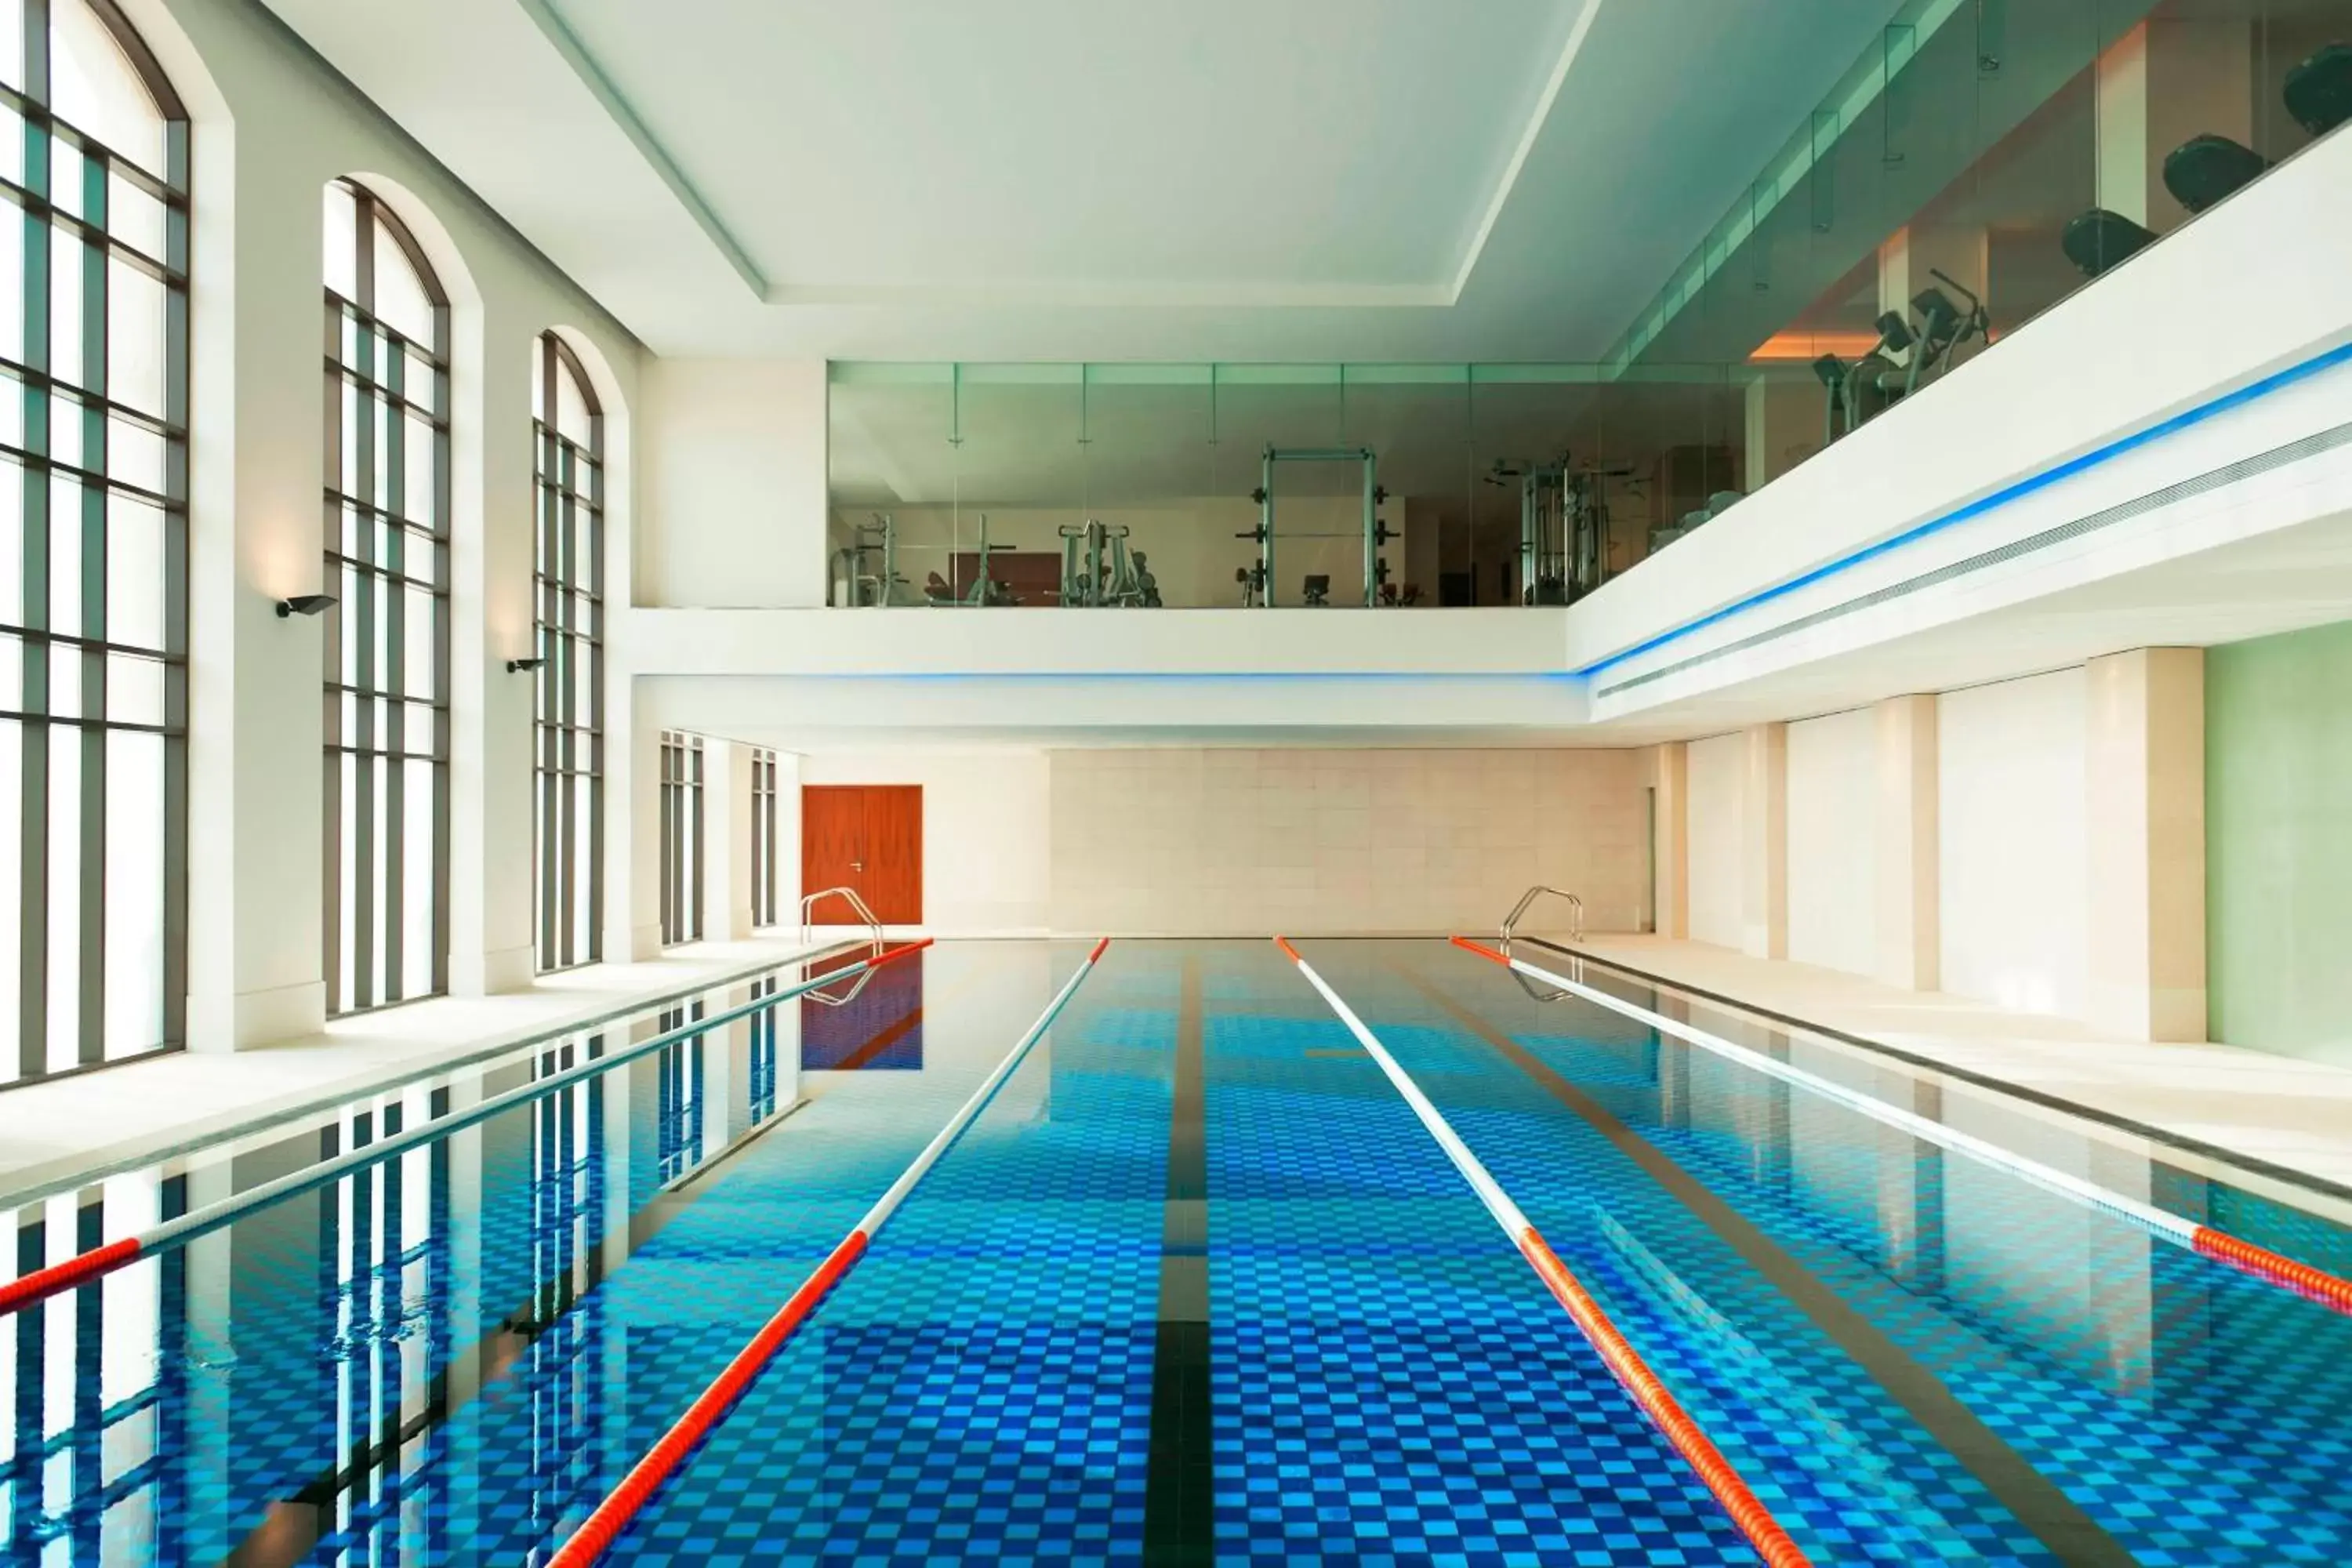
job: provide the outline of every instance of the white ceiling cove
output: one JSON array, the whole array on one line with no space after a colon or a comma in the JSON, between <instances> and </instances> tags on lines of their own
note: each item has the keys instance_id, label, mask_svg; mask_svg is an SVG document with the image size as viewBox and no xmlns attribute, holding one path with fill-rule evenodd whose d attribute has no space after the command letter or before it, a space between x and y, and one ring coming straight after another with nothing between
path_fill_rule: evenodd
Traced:
<instances>
[{"instance_id":1,"label":"white ceiling cove","mask_svg":"<svg viewBox=\"0 0 2352 1568\"><path fill-rule=\"evenodd\" d=\"M1742 5L1723 0L265 0L282 18L658 352L937 359L1583 359L1597 358L1895 9L1895 0Z\"/></svg>"}]
</instances>

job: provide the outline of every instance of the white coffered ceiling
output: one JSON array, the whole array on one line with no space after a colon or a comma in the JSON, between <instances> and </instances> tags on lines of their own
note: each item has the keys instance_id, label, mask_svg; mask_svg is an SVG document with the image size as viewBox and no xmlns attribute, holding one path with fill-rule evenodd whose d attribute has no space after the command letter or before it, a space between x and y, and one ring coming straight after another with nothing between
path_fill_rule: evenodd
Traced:
<instances>
[{"instance_id":1,"label":"white coffered ceiling","mask_svg":"<svg viewBox=\"0 0 2352 1568\"><path fill-rule=\"evenodd\" d=\"M1895 8L1895 0L266 0L286 21L658 352L945 359L1579 359L1598 356Z\"/></svg>"}]
</instances>

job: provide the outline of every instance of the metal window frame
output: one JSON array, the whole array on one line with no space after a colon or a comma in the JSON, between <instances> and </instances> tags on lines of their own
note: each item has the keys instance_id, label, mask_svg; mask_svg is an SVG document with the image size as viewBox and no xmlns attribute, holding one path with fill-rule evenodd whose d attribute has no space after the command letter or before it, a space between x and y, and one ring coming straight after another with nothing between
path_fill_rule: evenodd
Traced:
<instances>
[{"instance_id":1,"label":"metal window frame","mask_svg":"<svg viewBox=\"0 0 2352 1568\"><path fill-rule=\"evenodd\" d=\"M755 748L751 753L751 903L754 927L765 928L780 922L779 853L780 800L780 760L776 751Z\"/></svg>"},{"instance_id":2,"label":"metal window frame","mask_svg":"<svg viewBox=\"0 0 2352 1568\"><path fill-rule=\"evenodd\" d=\"M448 985L451 655L450 562L453 491L449 421L450 300L423 249L397 213L361 180L335 181L352 199L354 299L325 288L324 564L329 582L342 590L323 639L322 950L329 1016L347 1016L446 993ZM375 241L379 230L392 240L432 309L434 342L424 345L375 315ZM430 855L429 977L424 992L405 989L405 900L408 866L418 853ZM418 691L405 601L412 588L430 595L433 647L430 691ZM423 760L433 797L428 846L410 845L406 818L409 764ZM414 425L431 441L430 498L408 497L408 441ZM345 763L350 758L354 920L347 931L343 920ZM440 412L418 402L407 382L412 360L424 360ZM419 710L430 717L433 742L421 752L407 743L408 720ZM347 409L353 448L353 493L342 488ZM353 679L341 678L346 637L354 645ZM411 571L410 550L425 553L430 574ZM383 792L383 843L374 832L379 784ZM356 550L344 549L346 519L352 522ZM412 515L415 500L430 500L428 512ZM350 734L342 718L347 699L353 710ZM376 451L377 420L383 420L383 450ZM380 616L383 670L376 669ZM346 995L343 976L347 958L352 981Z\"/></svg>"},{"instance_id":3,"label":"metal window frame","mask_svg":"<svg viewBox=\"0 0 2352 1568\"><path fill-rule=\"evenodd\" d=\"M535 881L538 969L547 973L601 961L604 886L605 559L604 412L584 364L558 333L549 330L539 340L540 414L533 420L535 514L533 583L535 651L542 661L535 674L534 821L539 866ZM589 416L588 442L583 446L561 433L560 392L566 377L576 388ZM576 781L585 780L583 805Z\"/></svg>"},{"instance_id":4,"label":"metal window frame","mask_svg":"<svg viewBox=\"0 0 2352 1568\"><path fill-rule=\"evenodd\" d=\"M704 935L705 747L701 736L681 731L662 731L659 743L661 836L660 839L661 940L666 946L700 941Z\"/></svg>"},{"instance_id":5,"label":"metal window frame","mask_svg":"<svg viewBox=\"0 0 2352 1568\"><path fill-rule=\"evenodd\" d=\"M161 122L162 169L152 169L58 117L50 104L54 48L53 0L23 0L21 84L0 84L0 101L23 121L23 180L0 182L0 206L15 205L26 243L19 300L24 352L0 367L24 402L23 439L5 449L21 489L21 614L0 631L21 650L22 689L0 717L16 725L20 742L17 833L20 857L17 1046L10 1088L184 1047L186 1014L188 282L192 204L189 115L157 60L112 0L80 0L131 68ZM109 1058L106 1032L110 739L117 733L158 735L163 845L160 922L161 1012L156 1042ZM132 646L110 635L111 501L121 499L155 512L163 580L161 646ZM110 269L121 262L161 286L162 411L136 408L113 398ZM129 655L161 666L161 721L122 721L109 714L108 660ZM73 943L74 1064L51 1070L53 934ZM54 357L55 265L62 259L80 271L78 377L58 373ZM164 254L159 258L111 233L114 179L160 208ZM162 489L131 483L114 473L113 430L139 428L160 444ZM79 747L73 844L55 843L51 761L59 741ZM72 567L53 557L60 521L51 504L58 495L79 500L79 546ZM71 933L52 933L52 894L61 875L76 878L78 919ZM59 569L78 573L74 632L50 625ZM68 207L52 184L58 145L79 158L80 191ZM52 438L78 418L79 460L59 460ZM72 712L54 712L57 678L78 675Z\"/></svg>"}]
</instances>

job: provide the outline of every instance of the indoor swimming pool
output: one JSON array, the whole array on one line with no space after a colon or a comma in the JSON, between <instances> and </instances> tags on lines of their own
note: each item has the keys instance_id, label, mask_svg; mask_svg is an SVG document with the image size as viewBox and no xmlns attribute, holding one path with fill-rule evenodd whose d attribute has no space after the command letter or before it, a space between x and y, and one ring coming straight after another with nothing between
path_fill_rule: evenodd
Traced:
<instances>
[{"instance_id":1,"label":"indoor swimming pool","mask_svg":"<svg viewBox=\"0 0 2352 1568\"><path fill-rule=\"evenodd\" d=\"M612 1562L1752 1564L1759 1546L1572 1318L1397 1081L1411 1084L1792 1547L1791 1563L2336 1565L2352 1558L2352 1303L2326 1282L2352 1273L2352 1197L2180 1149L1521 944L1546 979L1438 941L1299 941L1297 951L1363 1033L1271 942L941 942L796 998L785 970L57 1192L18 1194L11 1279L65 1265L90 1277L35 1300L2 1294L7 1464L0 1521L13 1560L46 1563L536 1563L579 1561L581 1527L905 1173L1059 999L1059 1013L765 1363L613 1537Z\"/></svg>"}]
</instances>

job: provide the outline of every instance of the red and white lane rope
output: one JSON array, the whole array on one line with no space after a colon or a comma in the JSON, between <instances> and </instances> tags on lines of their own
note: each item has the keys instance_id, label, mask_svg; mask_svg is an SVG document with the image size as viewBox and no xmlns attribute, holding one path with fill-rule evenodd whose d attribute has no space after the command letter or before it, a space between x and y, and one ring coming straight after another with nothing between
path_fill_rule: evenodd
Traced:
<instances>
[{"instance_id":1,"label":"red and white lane rope","mask_svg":"<svg viewBox=\"0 0 2352 1568\"><path fill-rule=\"evenodd\" d=\"M2334 1275L2058 1169L1851 1088L1459 935L1454 944L1677 1038L1820 1095L1939 1147L1961 1153L2081 1203L2136 1223L2151 1233L2342 1313L2352 1314L2352 1281Z\"/></svg>"},{"instance_id":2,"label":"red and white lane rope","mask_svg":"<svg viewBox=\"0 0 2352 1568\"><path fill-rule=\"evenodd\" d=\"M848 975L882 967L931 944L929 937L900 945L601 1057L246 1191L0 1285L0 1317L99 1279L136 1260L218 1229L257 1209L315 1189L646 1055L775 1006Z\"/></svg>"},{"instance_id":3,"label":"red and white lane rope","mask_svg":"<svg viewBox=\"0 0 2352 1568\"><path fill-rule=\"evenodd\" d=\"M916 1158L799 1288L548 1561L546 1568L586 1568L610 1548L707 1435L728 1413L827 1294L866 1253L870 1242L928 1172L957 1141L1045 1033L1101 958L1110 941L1102 937L1029 1029Z\"/></svg>"},{"instance_id":4,"label":"red and white lane rope","mask_svg":"<svg viewBox=\"0 0 2352 1568\"><path fill-rule=\"evenodd\" d=\"M1631 1346L1590 1292L1557 1256L1507 1193L1362 1021L1284 937L1275 942L1326 1001L1391 1081L1621 1384L1714 1495L1769 1568L1809 1568L1809 1558Z\"/></svg>"}]
</instances>

